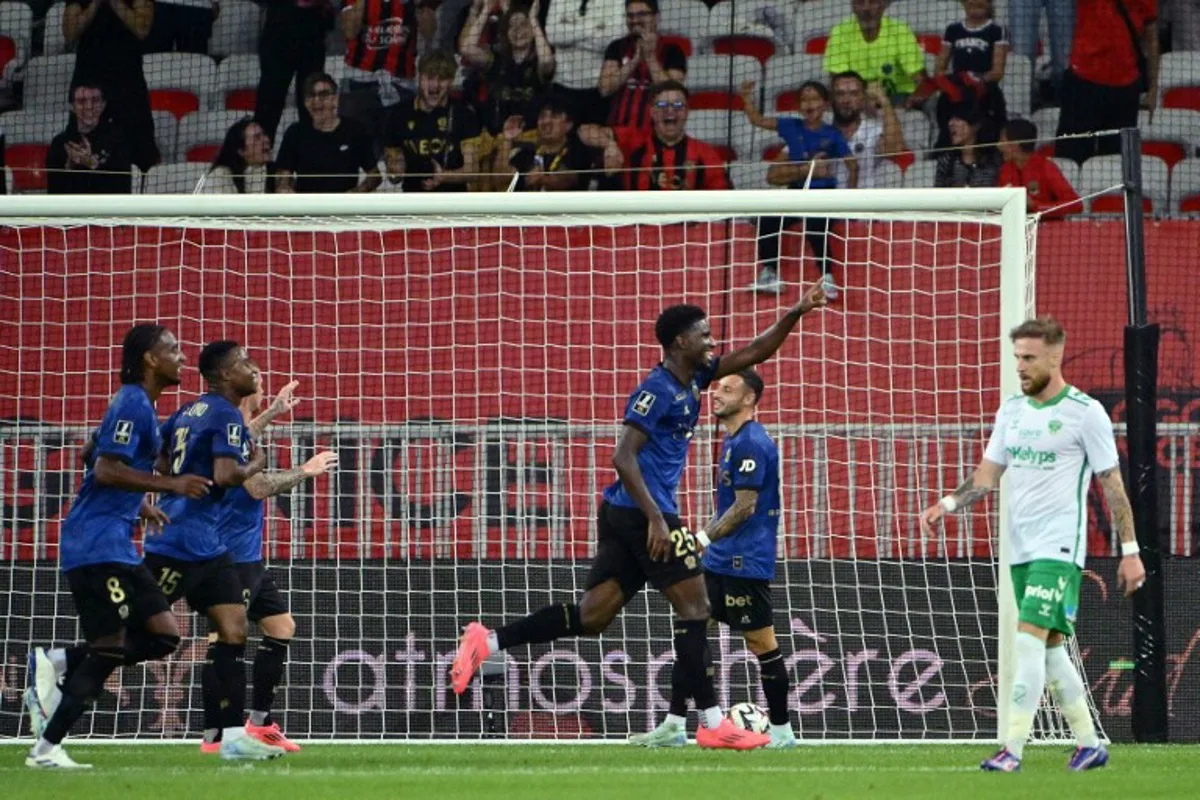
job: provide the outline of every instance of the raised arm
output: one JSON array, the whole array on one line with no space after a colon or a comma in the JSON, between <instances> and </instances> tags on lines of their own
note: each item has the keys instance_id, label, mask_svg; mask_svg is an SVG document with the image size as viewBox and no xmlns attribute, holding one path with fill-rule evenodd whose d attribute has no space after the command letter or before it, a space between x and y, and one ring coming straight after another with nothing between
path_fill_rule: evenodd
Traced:
<instances>
[{"instance_id":1,"label":"raised arm","mask_svg":"<svg viewBox=\"0 0 1200 800\"><path fill-rule=\"evenodd\" d=\"M926 509L921 515L920 519L922 530L928 535L933 535L933 527L947 514L968 507L996 489L1005 470L1005 466L983 458L973 473L950 494L944 497L936 504Z\"/></svg>"},{"instance_id":2,"label":"raised arm","mask_svg":"<svg viewBox=\"0 0 1200 800\"><path fill-rule=\"evenodd\" d=\"M756 127L768 130L777 130L778 126L777 118L765 117L757 106L754 89L756 84L752 81L747 81L741 85L739 93L744 105L743 110L749 122Z\"/></svg>"},{"instance_id":3,"label":"raised arm","mask_svg":"<svg viewBox=\"0 0 1200 800\"><path fill-rule=\"evenodd\" d=\"M1124 591L1124 596L1129 597L1141 587L1145 580L1145 570L1140 558L1135 531L1132 508L1123 484L1120 468L1116 466L1097 474L1096 477L1101 486L1110 515L1113 528L1117 531L1121 547L1122 557L1118 567L1118 575L1117 586Z\"/></svg>"},{"instance_id":4,"label":"raised arm","mask_svg":"<svg viewBox=\"0 0 1200 800\"><path fill-rule=\"evenodd\" d=\"M548 81L552 79L556 70L556 62L554 52L539 21L540 5L539 0L535 0L530 8L529 19L534 33L534 44L538 62L538 70L543 80Z\"/></svg>"},{"instance_id":5,"label":"raised arm","mask_svg":"<svg viewBox=\"0 0 1200 800\"><path fill-rule=\"evenodd\" d=\"M254 498L259 500L288 491L304 481L325 473L337 465L338 455L331 451L324 451L314 456L302 465L288 470L261 472L248 478L243 485L247 492Z\"/></svg>"},{"instance_id":6,"label":"raised arm","mask_svg":"<svg viewBox=\"0 0 1200 800\"><path fill-rule=\"evenodd\" d=\"M344 39L348 41L356 39L362 27L366 9L366 0L356 0L353 5L344 7L340 14L340 25Z\"/></svg>"},{"instance_id":7,"label":"raised arm","mask_svg":"<svg viewBox=\"0 0 1200 800\"><path fill-rule=\"evenodd\" d=\"M64 39L69 43L77 43L82 35L94 20L103 3L97 2L92 2L85 8L77 3L68 3L63 10L62 26Z\"/></svg>"},{"instance_id":8,"label":"raised arm","mask_svg":"<svg viewBox=\"0 0 1200 800\"><path fill-rule=\"evenodd\" d=\"M756 337L745 347L721 356L713 380L739 372L744 369L763 362L776 353L803 315L816 308L824 307L828 301L822 286L818 283L808 289L799 302L767 330Z\"/></svg>"},{"instance_id":9,"label":"raised arm","mask_svg":"<svg viewBox=\"0 0 1200 800\"><path fill-rule=\"evenodd\" d=\"M293 379L280 390L268 408L248 422L248 428L252 436L256 439L260 438L268 426L279 416L289 411L301 401L294 394L299 382Z\"/></svg>"},{"instance_id":10,"label":"raised arm","mask_svg":"<svg viewBox=\"0 0 1200 800\"><path fill-rule=\"evenodd\" d=\"M484 7L484 0L475 0L471 8L467 22L460 35L458 44L460 53L466 63L478 69L486 69L491 63L492 55L489 49L481 44L481 39L488 17Z\"/></svg>"},{"instance_id":11,"label":"raised arm","mask_svg":"<svg viewBox=\"0 0 1200 800\"><path fill-rule=\"evenodd\" d=\"M122 23L140 40L144 40L149 34L152 25L154 10L154 6L151 0L130 0L128 5L122 0L110 0L109 4Z\"/></svg>"},{"instance_id":12,"label":"raised arm","mask_svg":"<svg viewBox=\"0 0 1200 800\"><path fill-rule=\"evenodd\" d=\"M656 561L665 561L669 554L670 537L668 527L661 511L652 498L641 471L637 456L648 440L646 432L633 425L625 424L612 459L612 463L622 484L649 521L647 547L650 558Z\"/></svg>"}]
</instances>

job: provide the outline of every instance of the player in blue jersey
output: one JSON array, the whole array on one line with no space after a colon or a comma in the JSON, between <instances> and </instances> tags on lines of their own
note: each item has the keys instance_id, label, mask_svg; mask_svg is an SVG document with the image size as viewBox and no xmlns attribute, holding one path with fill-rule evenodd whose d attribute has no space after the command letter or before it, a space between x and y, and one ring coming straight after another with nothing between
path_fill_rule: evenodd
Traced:
<instances>
[{"instance_id":1,"label":"player in blue jersey","mask_svg":"<svg viewBox=\"0 0 1200 800\"><path fill-rule=\"evenodd\" d=\"M630 395L625 408L623 429L612 460L619 479L606 489L599 513L597 550L583 595L576 604L554 604L492 632L477 621L467 625L452 667L453 691L462 695L483 660L492 653L515 646L542 643L565 637L601 634L648 581L669 600L677 616L674 629L675 666L672 681L673 696L693 700L702 717L696 743L706 747L749 749L767 744L768 736L741 730L725 719L716 700L706 628L710 611L696 540L678 515L676 493L700 410L700 394L711 382L764 361L779 349L802 315L827 303L823 289L814 285L788 313L747 346L718 358L713 355L715 344L704 310L690 305L673 306L660 313L654 332L663 349L663 360Z\"/></svg>"},{"instance_id":2,"label":"player in blue jersey","mask_svg":"<svg viewBox=\"0 0 1200 800\"><path fill-rule=\"evenodd\" d=\"M337 453L324 450L293 469L259 473L229 492L227 516L221 526L226 545L237 572L248 619L259 626L261 637L252 667L253 684L252 703L245 728L247 733L262 742L294 753L301 748L286 737L270 716L276 690L282 678L287 649L296 627L285 596L276 584L263 559L264 499L290 490L304 481L326 473L337 465ZM260 412L263 400L260 375L259 390L242 400L241 410L254 440L259 440L272 421L291 410L299 401L295 394L299 382L291 381L282 388L270 406ZM206 703L204 740L200 751L207 753L219 753L221 736L220 707L210 708ZM211 682L217 677L207 670L201 676ZM205 700L215 696L214 692L206 691ZM258 366L252 363L252 368L258 373Z\"/></svg>"},{"instance_id":3,"label":"player in blue jersey","mask_svg":"<svg viewBox=\"0 0 1200 800\"><path fill-rule=\"evenodd\" d=\"M30 659L31 684L24 697L38 739L24 762L32 768L88 768L73 761L60 746L64 736L100 693L107 678L118 666L169 656L178 646L181 637L166 600L142 561L132 535L147 492L171 491L196 500L209 494L209 479L196 475L162 476L153 472L160 445L155 403L165 388L178 384L185 359L173 334L158 324L135 325L125 336L122 349L121 387L112 400L89 449L83 483L60 531L60 564L74 600L86 645L49 651L37 647ZM60 695L56 685L59 674L64 677Z\"/></svg>"},{"instance_id":4,"label":"player in blue jersey","mask_svg":"<svg viewBox=\"0 0 1200 800\"><path fill-rule=\"evenodd\" d=\"M790 723L788 704L789 681L786 666L774 632L770 585L775 575L777 533L780 509L778 450L765 429L754 417L756 407L763 395L764 381L750 368L721 379L711 397L714 415L720 419L726 431L719 459L716 515L707 529L694 534L703 551L702 560L713 619L741 632L751 652L759 659L762 689L767 699L770 721L768 748L791 748L798 744ZM631 737L631 743L649 747L680 746L685 742L686 700L673 696L668 716L655 730Z\"/></svg>"},{"instance_id":5,"label":"player in blue jersey","mask_svg":"<svg viewBox=\"0 0 1200 800\"><path fill-rule=\"evenodd\" d=\"M221 758L236 760L261 760L281 756L284 751L245 735L243 715L246 677L243 657L247 633L247 619L239 578L222 536L222 526L228 510L231 491L261 472L265 464L265 452L254 447L238 404L258 390L258 376L244 348L229 339L206 344L201 353L198 367L209 391L179 409L162 426L163 445L158 467L172 475L197 474L212 479L212 492L200 500L168 492L161 497L158 505L170 521L163 526L161 534L145 541L146 565L171 603L184 596L193 611L206 615L217 639L209 645L204 668L212 677L202 681L205 691L214 693L204 701L221 708Z\"/></svg>"}]
</instances>

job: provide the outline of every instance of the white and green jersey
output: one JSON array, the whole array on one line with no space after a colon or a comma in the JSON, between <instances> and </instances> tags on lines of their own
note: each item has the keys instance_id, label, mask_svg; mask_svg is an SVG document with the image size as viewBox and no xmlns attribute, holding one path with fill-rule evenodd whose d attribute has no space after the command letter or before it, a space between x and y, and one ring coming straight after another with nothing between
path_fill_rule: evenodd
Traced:
<instances>
[{"instance_id":1,"label":"white and green jersey","mask_svg":"<svg viewBox=\"0 0 1200 800\"><path fill-rule=\"evenodd\" d=\"M987 460L1005 467L1009 479L1007 501L1011 563L1016 565L1042 559L1073 562L1082 568L1086 557L1086 496L1093 472L1102 472L1119 465L1111 420L1101 404L1070 385L1044 404L1020 394L1009 398L1001 405L984 456Z\"/></svg>"}]
</instances>

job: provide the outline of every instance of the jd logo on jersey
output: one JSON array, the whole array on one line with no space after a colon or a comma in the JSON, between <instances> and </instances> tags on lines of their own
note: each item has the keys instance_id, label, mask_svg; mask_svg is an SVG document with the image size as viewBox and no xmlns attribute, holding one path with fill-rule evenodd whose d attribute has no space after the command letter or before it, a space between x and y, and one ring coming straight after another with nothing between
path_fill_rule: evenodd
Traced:
<instances>
[{"instance_id":1,"label":"jd logo on jersey","mask_svg":"<svg viewBox=\"0 0 1200 800\"><path fill-rule=\"evenodd\" d=\"M126 445L131 442L133 427L132 421L124 420L119 420L116 424L113 435L114 442L118 444Z\"/></svg>"},{"instance_id":2,"label":"jd logo on jersey","mask_svg":"<svg viewBox=\"0 0 1200 800\"><path fill-rule=\"evenodd\" d=\"M1060 420L1054 419L1048 422L1048 430L1050 434L1057 434L1062 430L1063 424Z\"/></svg>"}]
</instances>

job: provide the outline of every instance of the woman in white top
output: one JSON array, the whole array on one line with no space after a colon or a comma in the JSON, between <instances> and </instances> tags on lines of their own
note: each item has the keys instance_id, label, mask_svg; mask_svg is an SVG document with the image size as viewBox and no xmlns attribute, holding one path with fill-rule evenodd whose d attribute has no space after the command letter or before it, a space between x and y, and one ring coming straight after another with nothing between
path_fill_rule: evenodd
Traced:
<instances>
[{"instance_id":1,"label":"woman in white top","mask_svg":"<svg viewBox=\"0 0 1200 800\"><path fill-rule=\"evenodd\" d=\"M271 141L261 126L249 116L233 124L226 133L223 143L199 191L206 194L227 194L240 193L259 194L272 192L274 177L270 169Z\"/></svg>"}]
</instances>

